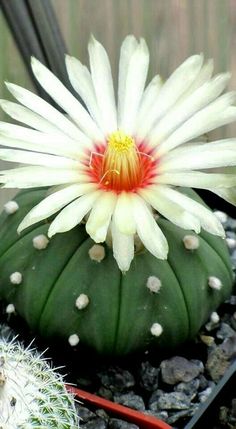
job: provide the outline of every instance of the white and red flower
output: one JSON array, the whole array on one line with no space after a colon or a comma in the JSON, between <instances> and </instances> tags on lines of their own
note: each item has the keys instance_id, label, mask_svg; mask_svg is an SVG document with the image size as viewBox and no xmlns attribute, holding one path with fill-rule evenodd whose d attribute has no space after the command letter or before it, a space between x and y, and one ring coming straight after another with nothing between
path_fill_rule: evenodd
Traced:
<instances>
[{"instance_id":1,"label":"white and red flower","mask_svg":"<svg viewBox=\"0 0 236 429\"><path fill-rule=\"evenodd\" d=\"M149 52L144 40L137 41L134 36L127 36L121 47L117 105L115 98L109 59L103 46L92 37L89 44L90 71L73 57L66 56L67 71L72 85L86 105L87 110L45 66L33 57L32 69L38 81L51 97L68 115L63 114L35 94L14 84L7 84L9 90L21 104L1 100L1 106L10 116L29 127L0 122L0 144L9 148L0 150L0 159L30 165L0 172L0 180L6 188L28 188L42 186L56 186L51 193L28 213L19 226L19 232L31 225L59 212L49 227L48 236L72 229L86 217L86 231L97 244L106 240L107 234L111 232L114 255L121 270L127 271L134 256L134 238L137 234L145 247L157 258L166 259L168 252L168 245L165 237L154 218L154 211L158 212L178 226L199 232L201 227L211 233L223 236L224 231L220 222L207 208L178 191L176 187L183 186L207 189L221 196L231 203L236 204L236 173L229 167L236 166L236 139L226 139L208 143L196 138L213 129L236 120L236 107L231 106L235 99L235 91L222 94L230 77L227 72L212 78L213 62L209 61L204 64L202 55L191 56L163 83L158 75L145 87L149 63Z\"/></svg>"}]
</instances>

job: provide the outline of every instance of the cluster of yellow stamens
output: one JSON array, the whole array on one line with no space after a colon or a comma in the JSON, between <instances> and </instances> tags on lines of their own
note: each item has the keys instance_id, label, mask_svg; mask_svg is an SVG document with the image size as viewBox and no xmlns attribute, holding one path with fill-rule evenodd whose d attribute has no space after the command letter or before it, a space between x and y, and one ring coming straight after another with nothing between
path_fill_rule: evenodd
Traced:
<instances>
[{"instance_id":1,"label":"cluster of yellow stamens","mask_svg":"<svg viewBox=\"0 0 236 429\"><path fill-rule=\"evenodd\" d=\"M111 134L110 135L108 139L108 150L113 150L117 152L119 154L127 152L131 149L135 147L135 143L134 138L126 134L122 131L121 130L117 130Z\"/></svg>"}]
</instances>

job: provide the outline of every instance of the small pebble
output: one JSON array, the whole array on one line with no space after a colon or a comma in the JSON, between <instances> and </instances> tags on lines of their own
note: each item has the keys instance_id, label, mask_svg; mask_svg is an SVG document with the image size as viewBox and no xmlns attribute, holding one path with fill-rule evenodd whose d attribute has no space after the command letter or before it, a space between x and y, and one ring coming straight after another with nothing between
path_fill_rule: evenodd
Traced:
<instances>
[{"instance_id":1,"label":"small pebble","mask_svg":"<svg viewBox=\"0 0 236 429\"><path fill-rule=\"evenodd\" d=\"M78 414L82 420L82 422L83 424L88 422L88 421L96 418L96 414L87 408L83 405L77 405L77 408Z\"/></svg>"},{"instance_id":2,"label":"small pebble","mask_svg":"<svg viewBox=\"0 0 236 429\"><path fill-rule=\"evenodd\" d=\"M213 381L218 382L220 379L224 374L226 370L229 366L229 361L224 351L218 346L212 349L209 353L207 361L205 366L207 370Z\"/></svg>"},{"instance_id":3,"label":"small pebble","mask_svg":"<svg viewBox=\"0 0 236 429\"><path fill-rule=\"evenodd\" d=\"M154 391L151 395L149 399L148 404L149 408L152 409L152 404L157 402L157 401L161 395L165 393L164 390L158 389Z\"/></svg>"},{"instance_id":4,"label":"small pebble","mask_svg":"<svg viewBox=\"0 0 236 429\"><path fill-rule=\"evenodd\" d=\"M104 419L98 418L91 420L86 424L85 429L107 429L108 427L107 423Z\"/></svg>"},{"instance_id":5,"label":"small pebble","mask_svg":"<svg viewBox=\"0 0 236 429\"><path fill-rule=\"evenodd\" d=\"M113 401L113 394L110 389L107 388L103 386L101 386L98 391L97 394L102 397L109 400Z\"/></svg>"},{"instance_id":6,"label":"small pebble","mask_svg":"<svg viewBox=\"0 0 236 429\"><path fill-rule=\"evenodd\" d=\"M12 328L11 328L6 324L1 324L0 322L0 337L8 340L11 340L16 337L16 334Z\"/></svg>"},{"instance_id":7,"label":"small pebble","mask_svg":"<svg viewBox=\"0 0 236 429\"><path fill-rule=\"evenodd\" d=\"M199 379L194 379L188 382L182 382L178 384L174 387L174 390L180 392L184 393L188 396L189 396L191 400L193 400L197 394L200 383Z\"/></svg>"},{"instance_id":8,"label":"small pebble","mask_svg":"<svg viewBox=\"0 0 236 429\"><path fill-rule=\"evenodd\" d=\"M119 367L109 367L106 370L99 373L98 376L100 379L102 384L106 387L112 391L119 392L132 388L135 384L135 380L133 375L127 370L123 369Z\"/></svg>"},{"instance_id":9,"label":"small pebble","mask_svg":"<svg viewBox=\"0 0 236 429\"><path fill-rule=\"evenodd\" d=\"M213 336L205 335L200 335L200 338L202 342L208 346L212 346L215 342L215 340Z\"/></svg>"},{"instance_id":10,"label":"small pebble","mask_svg":"<svg viewBox=\"0 0 236 429\"><path fill-rule=\"evenodd\" d=\"M158 411L146 410L143 414L150 415L157 418L157 419L164 420L162 421L167 422L168 418L168 412L166 410Z\"/></svg>"},{"instance_id":11,"label":"small pebble","mask_svg":"<svg viewBox=\"0 0 236 429\"><path fill-rule=\"evenodd\" d=\"M226 229L230 229L231 231L231 232L236 230L236 219L234 219L228 216L228 217L225 227Z\"/></svg>"},{"instance_id":12,"label":"small pebble","mask_svg":"<svg viewBox=\"0 0 236 429\"><path fill-rule=\"evenodd\" d=\"M220 346L221 349L227 358L228 360L235 359L236 357L236 333L233 333L235 334L231 336L227 338L226 338Z\"/></svg>"},{"instance_id":13,"label":"small pebble","mask_svg":"<svg viewBox=\"0 0 236 429\"><path fill-rule=\"evenodd\" d=\"M213 390L213 388L211 387L207 387L204 391L200 392L198 396L199 396L199 399L201 403L205 402L206 400L212 392Z\"/></svg>"},{"instance_id":14,"label":"small pebble","mask_svg":"<svg viewBox=\"0 0 236 429\"><path fill-rule=\"evenodd\" d=\"M112 418L109 420L109 424L108 428L111 429L140 429L138 428L140 427L135 424L126 422L126 421L120 419Z\"/></svg>"},{"instance_id":15,"label":"small pebble","mask_svg":"<svg viewBox=\"0 0 236 429\"><path fill-rule=\"evenodd\" d=\"M108 414L104 411L106 410L101 409L97 409L96 411L96 415L101 418L107 422L108 422L109 418Z\"/></svg>"},{"instance_id":16,"label":"small pebble","mask_svg":"<svg viewBox=\"0 0 236 429\"><path fill-rule=\"evenodd\" d=\"M227 237L226 240L227 245L229 249L235 249L236 247L236 239L234 238Z\"/></svg>"},{"instance_id":17,"label":"small pebble","mask_svg":"<svg viewBox=\"0 0 236 429\"><path fill-rule=\"evenodd\" d=\"M209 382L206 377L202 374L199 377L199 389L202 390L206 389L208 387L209 383Z\"/></svg>"},{"instance_id":18,"label":"small pebble","mask_svg":"<svg viewBox=\"0 0 236 429\"><path fill-rule=\"evenodd\" d=\"M179 411L171 414L167 420L167 423L172 425L172 424L176 422L180 419L182 419L185 417L189 417L193 416L197 409L197 407L195 404L191 406L190 405L189 409Z\"/></svg>"},{"instance_id":19,"label":"small pebble","mask_svg":"<svg viewBox=\"0 0 236 429\"><path fill-rule=\"evenodd\" d=\"M160 367L163 381L168 384L175 384L182 381L186 382L190 381L198 376L202 372L202 368L197 363L180 356L176 356L170 359L162 361Z\"/></svg>"},{"instance_id":20,"label":"small pebble","mask_svg":"<svg viewBox=\"0 0 236 429\"><path fill-rule=\"evenodd\" d=\"M179 392L173 392L169 393L165 393L163 394L157 399L156 404L154 402L152 405L153 408L154 404L156 405L156 409L168 410L173 409L179 410L184 409L188 409L190 406L191 399L185 393Z\"/></svg>"},{"instance_id":21,"label":"small pebble","mask_svg":"<svg viewBox=\"0 0 236 429\"><path fill-rule=\"evenodd\" d=\"M127 393L119 395L114 395L114 398L115 402L133 409L136 410L140 411L144 411L145 409L145 405L143 400L141 396L137 395L133 392L128 392L130 393Z\"/></svg>"},{"instance_id":22,"label":"small pebble","mask_svg":"<svg viewBox=\"0 0 236 429\"><path fill-rule=\"evenodd\" d=\"M151 392L157 389L159 381L158 381L160 370L160 368L153 367L148 361L141 363L140 374L140 385L146 390Z\"/></svg>"},{"instance_id":23,"label":"small pebble","mask_svg":"<svg viewBox=\"0 0 236 429\"><path fill-rule=\"evenodd\" d=\"M226 229L225 233L226 231L226 238L232 238L236 240L236 233L233 231L228 230ZM235 224L236 226L236 222L235 220Z\"/></svg>"},{"instance_id":24,"label":"small pebble","mask_svg":"<svg viewBox=\"0 0 236 429\"><path fill-rule=\"evenodd\" d=\"M225 339L235 335L235 331L226 323L221 323L219 328L216 333L216 337L219 339Z\"/></svg>"}]
</instances>

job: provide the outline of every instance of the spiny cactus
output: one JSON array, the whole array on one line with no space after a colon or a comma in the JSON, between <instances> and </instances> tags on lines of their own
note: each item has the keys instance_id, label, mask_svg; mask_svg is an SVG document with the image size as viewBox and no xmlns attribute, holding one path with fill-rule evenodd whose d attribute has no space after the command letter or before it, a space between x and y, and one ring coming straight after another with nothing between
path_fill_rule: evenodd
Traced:
<instances>
[{"instance_id":1,"label":"spiny cactus","mask_svg":"<svg viewBox=\"0 0 236 429\"><path fill-rule=\"evenodd\" d=\"M45 221L31 227L19 236L16 231L20 222L27 212L45 196L45 189L22 191L16 198L14 204L7 205L0 219L0 296L11 305L11 311L15 310L25 318L32 330L46 337L59 337L74 346L80 342L104 354L125 354L151 345L164 346L174 346L196 335L199 329L209 316L230 293L232 285L232 270L225 242L220 238L204 232L199 235L179 228L160 216L157 221L167 238L170 249L167 261L159 260L137 244L137 251L129 271L122 275L116 263L109 244L95 244L87 234L83 223L67 233L58 234L48 242L47 235L49 224ZM191 197L199 200L198 196L192 191L187 190ZM14 206L13 212L8 209Z\"/></svg>"},{"instance_id":2,"label":"spiny cactus","mask_svg":"<svg viewBox=\"0 0 236 429\"><path fill-rule=\"evenodd\" d=\"M23 348L20 343L14 340L9 342L5 339L0 339L0 429L78 429L79 425L79 419L75 409L73 397L67 392L61 375L57 374L42 357L33 350Z\"/></svg>"}]
</instances>

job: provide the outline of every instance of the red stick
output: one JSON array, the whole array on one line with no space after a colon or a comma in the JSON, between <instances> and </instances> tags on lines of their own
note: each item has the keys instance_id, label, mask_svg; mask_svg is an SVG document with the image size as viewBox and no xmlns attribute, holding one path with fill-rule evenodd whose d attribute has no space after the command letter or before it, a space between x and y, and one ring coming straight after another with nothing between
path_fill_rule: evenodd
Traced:
<instances>
[{"instance_id":1,"label":"red stick","mask_svg":"<svg viewBox=\"0 0 236 429\"><path fill-rule=\"evenodd\" d=\"M69 385L66 385L67 389L77 397L97 407L100 407L110 412L115 415L119 416L130 422L134 423L140 426L140 429L173 429L169 425L161 420L156 418L152 416L146 415L143 413L113 402L96 395L90 393Z\"/></svg>"}]
</instances>

